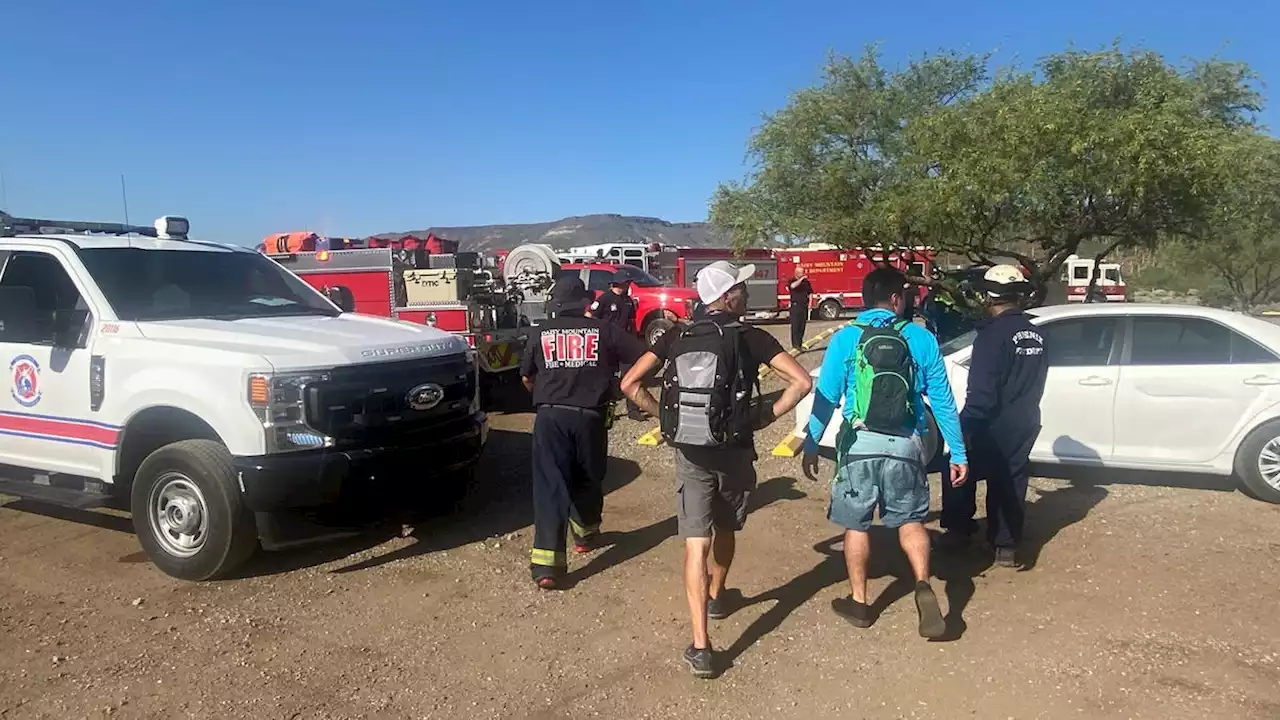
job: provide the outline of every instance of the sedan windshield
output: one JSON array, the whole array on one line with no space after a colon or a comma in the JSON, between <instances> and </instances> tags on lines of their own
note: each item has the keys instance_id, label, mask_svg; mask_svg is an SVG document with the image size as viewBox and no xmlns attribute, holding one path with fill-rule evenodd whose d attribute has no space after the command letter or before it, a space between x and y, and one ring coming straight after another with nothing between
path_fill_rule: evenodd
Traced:
<instances>
[{"instance_id":1,"label":"sedan windshield","mask_svg":"<svg viewBox=\"0 0 1280 720\"><path fill-rule=\"evenodd\" d=\"M311 315L337 316L341 312L300 280L269 259L257 253L220 251L176 250L156 250L133 248L88 248L79 251L80 258L121 321L142 321L202 318L234 320L248 318Z\"/></svg>"},{"instance_id":2,"label":"sedan windshield","mask_svg":"<svg viewBox=\"0 0 1280 720\"><path fill-rule=\"evenodd\" d=\"M977 335L977 330L970 330L948 341L940 346L940 353L944 358L954 353L967 348L972 345Z\"/></svg>"}]
</instances>

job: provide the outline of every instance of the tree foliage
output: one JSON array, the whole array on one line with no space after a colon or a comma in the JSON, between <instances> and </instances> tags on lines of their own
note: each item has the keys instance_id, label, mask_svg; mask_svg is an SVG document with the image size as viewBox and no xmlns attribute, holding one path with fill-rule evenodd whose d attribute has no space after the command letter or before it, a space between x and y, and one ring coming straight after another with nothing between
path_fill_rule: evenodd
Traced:
<instances>
[{"instance_id":1,"label":"tree foliage","mask_svg":"<svg viewBox=\"0 0 1280 720\"><path fill-rule=\"evenodd\" d=\"M972 95L986 79L984 59L948 53L915 61L897 73L883 69L873 48L858 59L832 57L824 70L822 84L796 93L785 108L768 117L749 142L749 153L757 165L746 183L727 183L718 189L711 203L711 222L732 233L736 245L750 245L769 237L810 238L851 246L877 241L882 223L877 216L883 206L882 195L895 186L909 150L904 136L906 128L923 115Z\"/></svg>"},{"instance_id":2,"label":"tree foliage","mask_svg":"<svg viewBox=\"0 0 1280 720\"><path fill-rule=\"evenodd\" d=\"M833 58L820 85L797 93L783 110L767 118L750 142L750 154L756 165L746 182L721 186L712 201L711 219L744 244L769 234L802 237L847 247L926 244L983 263L1016 261L1029 268L1038 287L1057 276L1063 262L1086 244L1103 248L1098 259L1117 249L1150 246L1169 236L1202 243L1197 232L1222 205L1224 179L1223 149L1257 133L1252 118L1260 103L1250 70L1242 65L1212 60L1179 69L1154 52L1111 48L1094 52L1071 50L1046 57L1029 70L1004 70L988 77L986 57L946 54L915 61L896 73L884 69L871 49L858 60Z\"/></svg>"},{"instance_id":3,"label":"tree foliage","mask_svg":"<svg viewBox=\"0 0 1280 720\"><path fill-rule=\"evenodd\" d=\"M1280 302L1280 141L1260 134L1241 134L1234 145L1225 148L1221 158L1224 168L1223 190L1202 227L1188 237L1175 240L1164 249L1168 264L1208 269L1221 283L1220 288L1208 288L1209 295L1222 295L1219 300L1240 310Z\"/></svg>"}]
</instances>

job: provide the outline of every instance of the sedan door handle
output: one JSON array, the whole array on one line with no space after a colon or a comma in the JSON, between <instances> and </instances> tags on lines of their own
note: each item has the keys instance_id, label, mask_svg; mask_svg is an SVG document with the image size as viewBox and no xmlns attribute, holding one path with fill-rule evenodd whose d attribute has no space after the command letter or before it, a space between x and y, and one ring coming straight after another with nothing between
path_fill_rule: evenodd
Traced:
<instances>
[{"instance_id":1,"label":"sedan door handle","mask_svg":"<svg viewBox=\"0 0 1280 720\"><path fill-rule=\"evenodd\" d=\"M1243 380L1244 384L1254 386L1269 386L1280 385L1280 378L1263 375L1259 375Z\"/></svg>"},{"instance_id":2,"label":"sedan door handle","mask_svg":"<svg viewBox=\"0 0 1280 720\"><path fill-rule=\"evenodd\" d=\"M1083 378L1078 381L1078 384L1084 386L1105 386L1113 384L1111 380L1103 377L1095 376L1088 376L1090 377Z\"/></svg>"}]
</instances>

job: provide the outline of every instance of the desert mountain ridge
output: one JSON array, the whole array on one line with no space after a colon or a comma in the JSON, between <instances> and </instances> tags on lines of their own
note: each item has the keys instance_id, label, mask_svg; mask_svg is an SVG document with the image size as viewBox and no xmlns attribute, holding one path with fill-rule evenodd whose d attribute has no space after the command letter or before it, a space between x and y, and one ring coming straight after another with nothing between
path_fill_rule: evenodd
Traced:
<instances>
[{"instance_id":1,"label":"desert mountain ridge","mask_svg":"<svg viewBox=\"0 0 1280 720\"><path fill-rule=\"evenodd\" d=\"M615 242L626 243L661 243L692 247L730 246L730 238L704 222L673 222L651 217L626 216L618 214L593 214L565 218L551 222L519 224L450 227L434 227L396 232L379 233L374 237L391 238L411 234L424 237L428 232L460 243L460 249L466 251L483 251L512 248L524 243L545 243L557 248Z\"/></svg>"}]
</instances>

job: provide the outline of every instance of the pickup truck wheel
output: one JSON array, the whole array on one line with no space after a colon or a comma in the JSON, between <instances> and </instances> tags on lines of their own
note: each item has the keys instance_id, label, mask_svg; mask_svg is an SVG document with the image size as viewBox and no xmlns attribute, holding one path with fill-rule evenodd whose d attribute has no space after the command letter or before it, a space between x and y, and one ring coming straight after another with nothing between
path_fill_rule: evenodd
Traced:
<instances>
[{"instance_id":1,"label":"pickup truck wheel","mask_svg":"<svg viewBox=\"0 0 1280 720\"><path fill-rule=\"evenodd\" d=\"M817 309L817 315L819 319L826 321L833 321L839 319L843 310L841 303L833 299L829 299L820 303Z\"/></svg>"},{"instance_id":2,"label":"pickup truck wheel","mask_svg":"<svg viewBox=\"0 0 1280 720\"><path fill-rule=\"evenodd\" d=\"M1271 421L1254 430L1245 440L1238 450L1235 465L1236 475L1248 493L1260 500L1275 504L1280 504L1280 421Z\"/></svg>"},{"instance_id":3,"label":"pickup truck wheel","mask_svg":"<svg viewBox=\"0 0 1280 720\"><path fill-rule=\"evenodd\" d=\"M256 551L258 538L252 514L242 503L229 451L219 443L208 440L186 440L164 446L150 454L142 463L134 479L131 494L131 507L135 532L146 554L162 572L178 579L200 581L228 575L244 563Z\"/></svg>"},{"instance_id":4,"label":"pickup truck wheel","mask_svg":"<svg viewBox=\"0 0 1280 720\"><path fill-rule=\"evenodd\" d=\"M646 327L644 332L647 343L651 347L655 345L660 337L676 325L672 322L664 318L661 318L650 321Z\"/></svg>"}]
</instances>

